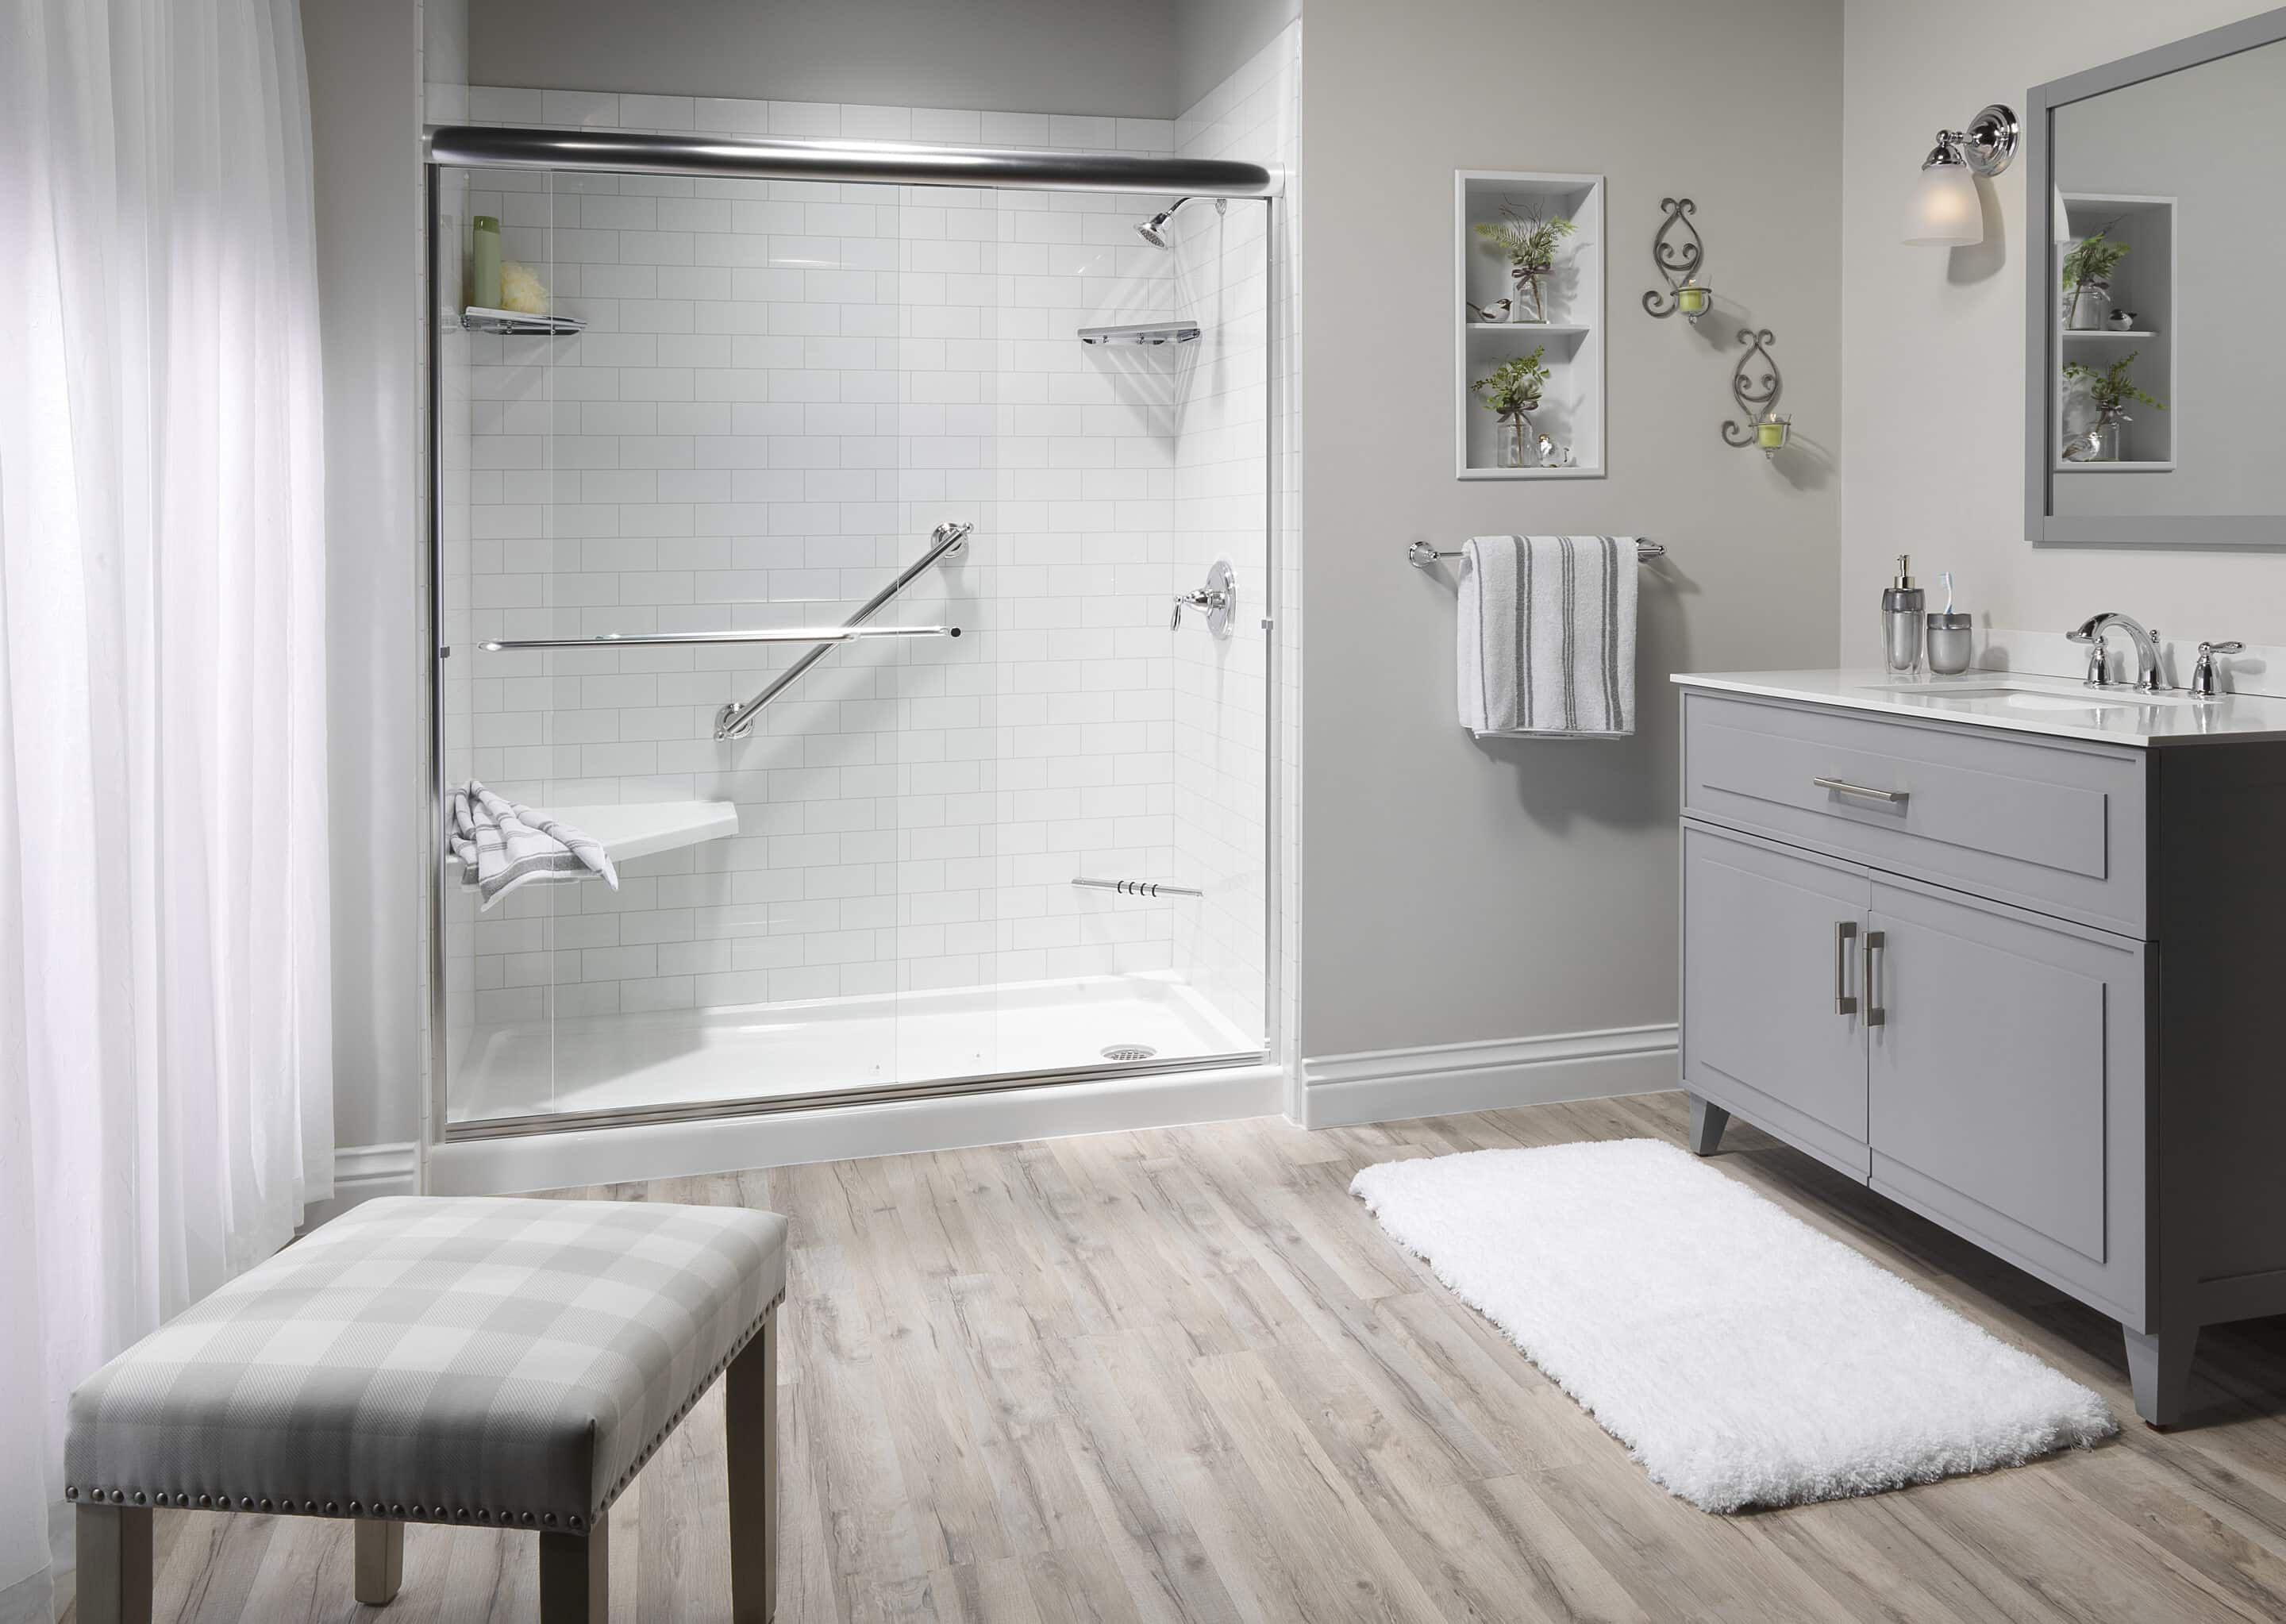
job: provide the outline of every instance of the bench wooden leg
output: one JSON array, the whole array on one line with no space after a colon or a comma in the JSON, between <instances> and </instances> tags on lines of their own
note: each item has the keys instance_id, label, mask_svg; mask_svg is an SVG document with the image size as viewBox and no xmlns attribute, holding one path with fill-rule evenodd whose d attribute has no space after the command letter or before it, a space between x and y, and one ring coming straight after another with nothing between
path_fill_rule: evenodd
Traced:
<instances>
[{"instance_id":1,"label":"bench wooden leg","mask_svg":"<svg viewBox=\"0 0 2286 1624\"><path fill-rule=\"evenodd\" d=\"M152 1512L148 1507L80 1504L76 1511L77 1616L82 1624L149 1624L152 1619L154 1563Z\"/></svg>"},{"instance_id":2,"label":"bench wooden leg","mask_svg":"<svg viewBox=\"0 0 2286 1624\"><path fill-rule=\"evenodd\" d=\"M369 1520L355 1524L355 1598L361 1604L379 1606L391 1602L398 1594L402 1581L405 1524L395 1521Z\"/></svg>"},{"instance_id":3,"label":"bench wooden leg","mask_svg":"<svg viewBox=\"0 0 2286 1624\"><path fill-rule=\"evenodd\" d=\"M544 1533L540 1535L540 1609L541 1624L607 1624L610 1589L608 1563L608 1519L599 1515L587 1536Z\"/></svg>"},{"instance_id":4,"label":"bench wooden leg","mask_svg":"<svg viewBox=\"0 0 2286 1624\"><path fill-rule=\"evenodd\" d=\"M777 1316L773 1309L760 1332L731 1363L726 1377L725 1418L728 1465L733 1624L768 1624L774 1615L776 1594L778 1522Z\"/></svg>"}]
</instances>

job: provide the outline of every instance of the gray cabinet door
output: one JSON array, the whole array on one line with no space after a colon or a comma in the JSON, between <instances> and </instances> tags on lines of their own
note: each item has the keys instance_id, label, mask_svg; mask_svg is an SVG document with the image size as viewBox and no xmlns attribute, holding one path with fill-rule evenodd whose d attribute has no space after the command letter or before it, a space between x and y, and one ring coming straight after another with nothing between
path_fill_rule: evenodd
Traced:
<instances>
[{"instance_id":1,"label":"gray cabinet door","mask_svg":"<svg viewBox=\"0 0 2286 1624\"><path fill-rule=\"evenodd\" d=\"M1864 871L1685 824L1683 837L1683 1075L1687 1088L1861 1178L1868 1172L1865 1057L1861 1015L1837 1008L1840 997L1855 997L1871 885Z\"/></svg>"},{"instance_id":2,"label":"gray cabinet door","mask_svg":"<svg viewBox=\"0 0 2286 1624\"><path fill-rule=\"evenodd\" d=\"M2142 943L1998 904L1877 880L1867 927L1882 944L1867 966L1867 1006L1881 1013L1868 1033L1868 1120L1872 1186L2057 1283L2103 1302L2125 1319L2140 1313L2144 1288L2144 973Z\"/></svg>"}]
</instances>

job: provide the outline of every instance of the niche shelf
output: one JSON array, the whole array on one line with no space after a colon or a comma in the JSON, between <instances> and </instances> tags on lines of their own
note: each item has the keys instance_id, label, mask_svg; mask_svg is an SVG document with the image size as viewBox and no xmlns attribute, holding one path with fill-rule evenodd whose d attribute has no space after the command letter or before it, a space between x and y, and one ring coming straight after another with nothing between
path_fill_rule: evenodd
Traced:
<instances>
[{"instance_id":1,"label":"niche shelf","mask_svg":"<svg viewBox=\"0 0 2286 1624\"><path fill-rule=\"evenodd\" d=\"M1604 477L1605 430L1604 283L1605 185L1604 176L1531 171L1458 170L1454 179L1455 477L1529 480ZM1570 217L1577 229L1565 239L1548 283L1549 323L1487 322L1475 318L1471 309L1492 305L1512 293L1508 260L1477 236L1477 225L1501 222L1506 210L1520 215ZM1498 466L1502 425L1474 395L1470 384L1502 362L1541 346L1550 375L1531 424L1572 453L1571 466L1511 469Z\"/></svg>"},{"instance_id":2,"label":"niche shelf","mask_svg":"<svg viewBox=\"0 0 2286 1624\"><path fill-rule=\"evenodd\" d=\"M2056 290L2058 377L2053 469L2057 473L2153 474L2175 470L2176 382L2172 348L2176 279L2175 198L2166 196L2064 191L2063 197L2076 238L2083 238L2101 230L2132 250L2111 274L2113 298L2104 308L2134 311L2139 321L2132 330L2069 327L2059 274L2065 245L2057 245L2051 261L2051 287ZM2102 370L2132 349L2140 351L2131 374L2139 385L2168 405L2166 413L2131 405L2123 435L2121 461L2109 463L2068 462L2060 454L2062 440L2094 422L2095 412L2077 392L2065 389L2061 367L2073 361Z\"/></svg>"}]
</instances>

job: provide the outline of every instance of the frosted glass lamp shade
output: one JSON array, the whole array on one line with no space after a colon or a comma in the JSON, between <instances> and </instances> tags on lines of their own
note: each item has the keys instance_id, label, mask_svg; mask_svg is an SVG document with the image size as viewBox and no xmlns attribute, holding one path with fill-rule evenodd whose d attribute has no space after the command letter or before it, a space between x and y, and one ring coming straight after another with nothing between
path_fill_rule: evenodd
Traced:
<instances>
[{"instance_id":1,"label":"frosted glass lamp shade","mask_svg":"<svg viewBox=\"0 0 2286 1624\"><path fill-rule=\"evenodd\" d=\"M2052 207L2053 240L2060 245L2070 246L2078 240L2071 227L2067 205L2059 185L2053 188Z\"/></svg>"},{"instance_id":2,"label":"frosted glass lamp shade","mask_svg":"<svg viewBox=\"0 0 2286 1624\"><path fill-rule=\"evenodd\" d=\"M1963 247L1980 244L1983 237L1982 206L1974 180L1966 164L1957 162L1932 163L1920 172L1906 208L1904 242L1909 246Z\"/></svg>"}]
</instances>

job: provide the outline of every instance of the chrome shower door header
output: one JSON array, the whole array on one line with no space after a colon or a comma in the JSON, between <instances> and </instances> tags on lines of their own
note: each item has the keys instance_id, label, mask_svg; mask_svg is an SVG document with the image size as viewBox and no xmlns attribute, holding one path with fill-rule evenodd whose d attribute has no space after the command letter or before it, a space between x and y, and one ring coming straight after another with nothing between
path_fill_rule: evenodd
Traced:
<instances>
[{"instance_id":1,"label":"chrome shower door header","mask_svg":"<svg viewBox=\"0 0 2286 1624\"><path fill-rule=\"evenodd\" d=\"M1217 159L1190 159L1028 149L929 146L835 139L746 138L715 135L658 134L617 130L445 125L429 130L429 162L458 166L731 177L899 185L1033 188L1141 194L1175 193L1201 197L1262 198L1282 191L1282 173L1252 163Z\"/></svg>"}]
</instances>

